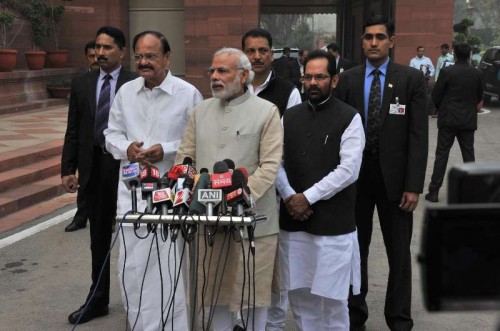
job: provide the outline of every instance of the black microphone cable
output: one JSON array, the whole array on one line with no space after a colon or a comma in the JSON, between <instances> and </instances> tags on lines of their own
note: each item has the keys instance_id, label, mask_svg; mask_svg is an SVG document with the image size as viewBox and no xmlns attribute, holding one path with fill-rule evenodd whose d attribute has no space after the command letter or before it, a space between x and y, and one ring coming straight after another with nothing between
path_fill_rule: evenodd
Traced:
<instances>
[{"instance_id":1,"label":"black microphone cable","mask_svg":"<svg viewBox=\"0 0 500 331\"><path fill-rule=\"evenodd\" d=\"M176 272L176 275L174 279L175 284L172 293L172 299L170 302L170 307L169 305L166 321L167 322L171 311L172 313L172 331L174 326L175 306L175 296L179 284L179 280L181 279L182 268L182 264L184 260L185 253L186 247L186 243L184 242L183 246L179 263L179 269L180 270L176 271L177 267L176 248L176 246L174 246L174 272ZM164 324L163 327L165 326Z\"/></svg>"},{"instance_id":2,"label":"black microphone cable","mask_svg":"<svg viewBox=\"0 0 500 331\"><path fill-rule=\"evenodd\" d=\"M163 277L161 261L160 254L159 246L159 242L157 233L156 232L154 238L155 236L157 254L159 270L160 281L161 299L161 305L160 307L163 307L164 297L163 293L164 291ZM165 322L163 313L163 309L161 308L161 320L163 326Z\"/></svg>"},{"instance_id":3,"label":"black microphone cable","mask_svg":"<svg viewBox=\"0 0 500 331\"><path fill-rule=\"evenodd\" d=\"M247 318L245 319L243 311L244 302L245 294L246 279L247 273L246 265L245 250L243 238L241 238L240 243L242 254L243 262L242 260L243 270L243 275L242 288L240 306L240 313L243 329L247 330L248 320L248 315L250 314L247 314ZM248 297L248 302L250 299L250 297ZM250 296L250 291L248 295L248 296ZM248 308L249 310L249 305Z\"/></svg>"},{"instance_id":4,"label":"black microphone cable","mask_svg":"<svg viewBox=\"0 0 500 331\"><path fill-rule=\"evenodd\" d=\"M221 258L218 259L215 273L214 278L214 282L212 290L211 304L210 308L209 321L210 321L209 326L210 328L215 312L215 308L217 305L219 298L221 287L222 287L225 270L227 266L228 257L231 245L230 234L229 236L227 230L224 236L223 243L220 250L220 257L221 257L225 246L227 241L226 255L223 260L222 271L219 282L217 287L217 282L220 264L222 260ZM213 300L215 296L215 301Z\"/></svg>"},{"instance_id":5,"label":"black microphone cable","mask_svg":"<svg viewBox=\"0 0 500 331\"><path fill-rule=\"evenodd\" d=\"M175 281L172 275L172 271L171 268L170 263L167 264L168 268L167 269L168 273L170 286L170 290L168 298L166 302L166 304L161 307L162 311L162 315L164 315L168 307L167 305L169 304L172 299L173 295L173 291L172 290L174 287ZM175 244L171 241L170 242L170 243L167 255L170 257L172 252L172 247L174 247L174 276L176 273L176 268L175 270L176 262L176 257L177 253ZM168 319L168 315L165 319L165 326ZM163 325L162 323L162 329L164 326Z\"/></svg>"},{"instance_id":6,"label":"black microphone cable","mask_svg":"<svg viewBox=\"0 0 500 331\"><path fill-rule=\"evenodd\" d=\"M116 242L122 226L122 224L120 224L120 226L117 232L112 241L109 249L107 253L104 261L102 266L101 267L98 278L96 282L96 284L90 297L86 302L81 314L75 323L72 329L73 330L75 330L78 325L80 320L88 308L88 307L90 303L94 297L97 291L98 285L100 284L102 277L106 264L109 260L111 253L112 250ZM130 211L123 215L123 221L127 215L131 214L131 211Z\"/></svg>"},{"instance_id":7,"label":"black microphone cable","mask_svg":"<svg viewBox=\"0 0 500 331\"><path fill-rule=\"evenodd\" d=\"M146 264L144 271L144 274L142 279L140 292L139 296L139 300L138 309L135 321L132 328L132 331L134 331L141 311L142 301L143 290L146 276L151 254L154 241L154 237L158 234L154 233L152 238L147 257Z\"/></svg>"}]
</instances>

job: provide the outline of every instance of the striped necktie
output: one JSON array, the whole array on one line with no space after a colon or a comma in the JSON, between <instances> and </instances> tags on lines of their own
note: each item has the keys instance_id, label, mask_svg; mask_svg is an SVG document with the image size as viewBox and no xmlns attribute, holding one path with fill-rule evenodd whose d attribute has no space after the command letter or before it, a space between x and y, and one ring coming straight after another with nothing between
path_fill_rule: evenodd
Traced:
<instances>
[{"instance_id":1,"label":"striped necktie","mask_svg":"<svg viewBox=\"0 0 500 331\"><path fill-rule=\"evenodd\" d=\"M103 78L104 82L102 86L100 91L98 103L95 116L95 137L94 144L99 146L104 147L105 140L103 132L107 127L109 115L110 105L110 96L111 86L110 81L112 77L109 73Z\"/></svg>"}]
</instances>

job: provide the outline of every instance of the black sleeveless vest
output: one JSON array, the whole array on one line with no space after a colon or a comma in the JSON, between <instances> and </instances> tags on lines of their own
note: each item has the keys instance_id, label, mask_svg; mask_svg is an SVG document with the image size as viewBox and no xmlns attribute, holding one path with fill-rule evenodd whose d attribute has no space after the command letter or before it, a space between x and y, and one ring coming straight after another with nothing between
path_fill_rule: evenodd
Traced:
<instances>
[{"instance_id":1,"label":"black sleeveless vest","mask_svg":"<svg viewBox=\"0 0 500 331\"><path fill-rule=\"evenodd\" d=\"M298 193L303 192L325 177L340 164L340 145L342 135L351 122L357 111L353 108L331 96L326 102L315 107L306 102L287 110L283 118L284 132L284 166L291 186ZM289 215L283 202L281 200L280 213L280 228L289 232L304 231L314 235L340 235L355 231L355 184L352 184L328 200L320 200L311 206L313 213L307 221L296 221Z\"/></svg>"},{"instance_id":2,"label":"black sleeveless vest","mask_svg":"<svg viewBox=\"0 0 500 331\"><path fill-rule=\"evenodd\" d=\"M286 80L276 76L273 70L268 84L266 88L257 94L260 97L274 104L278 107L280 113L280 117L282 117L285 110L286 110L289 98L292 91L295 86L294 84Z\"/></svg>"}]
</instances>

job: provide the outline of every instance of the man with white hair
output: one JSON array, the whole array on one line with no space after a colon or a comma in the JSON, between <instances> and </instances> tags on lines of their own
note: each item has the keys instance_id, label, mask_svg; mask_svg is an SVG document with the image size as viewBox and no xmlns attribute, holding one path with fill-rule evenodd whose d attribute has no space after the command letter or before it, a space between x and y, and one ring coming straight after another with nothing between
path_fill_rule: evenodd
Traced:
<instances>
[{"instance_id":1,"label":"man with white hair","mask_svg":"<svg viewBox=\"0 0 500 331\"><path fill-rule=\"evenodd\" d=\"M232 159L236 166L246 168L248 172L248 186L255 201L255 213L267 215L267 221L255 227L255 276L249 281L246 259L248 248L242 253L243 247L248 247L248 240L233 242L240 235L231 232L228 246L226 237L229 232L222 228L217 228L212 248L207 249L200 245L200 262L206 249L213 258L205 268L209 274L198 276L200 281L206 279L205 286L198 285L199 289L205 288L203 300L205 306L215 306L212 325L215 330L233 330L233 314L240 311L243 317L240 326L249 330L265 330L267 308L270 304L275 254L277 246L279 228L276 201L275 180L278 167L282 157L282 131L278 108L273 104L251 93L248 87L253 77L252 67L247 57L242 51L232 48L222 48L214 54L212 64L208 69L213 97L204 101L194 108L176 156L176 162L180 162L186 157L191 157L197 168L212 168L215 162L225 159ZM249 283L255 286L255 301L251 290L251 300L241 300L248 297L248 292L242 293L243 289L248 290ZM219 260L223 260L224 270L217 273ZM221 287L213 291L214 284ZM255 312L249 310L255 304Z\"/></svg>"}]
</instances>

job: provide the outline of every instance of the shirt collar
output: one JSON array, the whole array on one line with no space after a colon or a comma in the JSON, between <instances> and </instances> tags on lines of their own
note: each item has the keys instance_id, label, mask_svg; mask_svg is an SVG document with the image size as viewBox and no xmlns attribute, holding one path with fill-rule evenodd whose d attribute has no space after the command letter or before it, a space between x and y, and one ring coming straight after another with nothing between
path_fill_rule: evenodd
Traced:
<instances>
[{"instance_id":1,"label":"shirt collar","mask_svg":"<svg viewBox=\"0 0 500 331\"><path fill-rule=\"evenodd\" d=\"M115 81L117 80L121 69L121 66L119 66L119 67L110 73L110 74ZM100 70L99 77L99 81L103 79L104 79L105 76L109 74L107 73L101 69Z\"/></svg>"},{"instance_id":2,"label":"shirt collar","mask_svg":"<svg viewBox=\"0 0 500 331\"><path fill-rule=\"evenodd\" d=\"M221 99L220 100L222 105L225 106L236 106L241 104L248 100L252 94L249 89L246 89L245 93L233 99L228 102L228 101Z\"/></svg>"},{"instance_id":3,"label":"shirt collar","mask_svg":"<svg viewBox=\"0 0 500 331\"><path fill-rule=\"evenodd\" d=\"M173 89L174 85L172 79L172 75L170 70L168 70L166 75L164 79L160 85L153 88L153 90L156 89L160 89L166 93L172 95L173 95ZM143 81L141 82L143 83L139 84L137 92L138 92L142 90L149 90L145 85L145 79L142 77L139 78Z\"/></svg>"},{"instance_id":4,"label":"shirt collar","mask_svg":"<svg viewBox=\"0 0 500 331\"><path fill-rule=\"evenodd\" d=\"M386 76L387 69L390 59L388 56L386 60L381 66L378 67L382 75ZM365 77L366 78L369 76L376 67L371 64L368 60L366 60L366 64Z\"/></svg>"}]
</instances>

